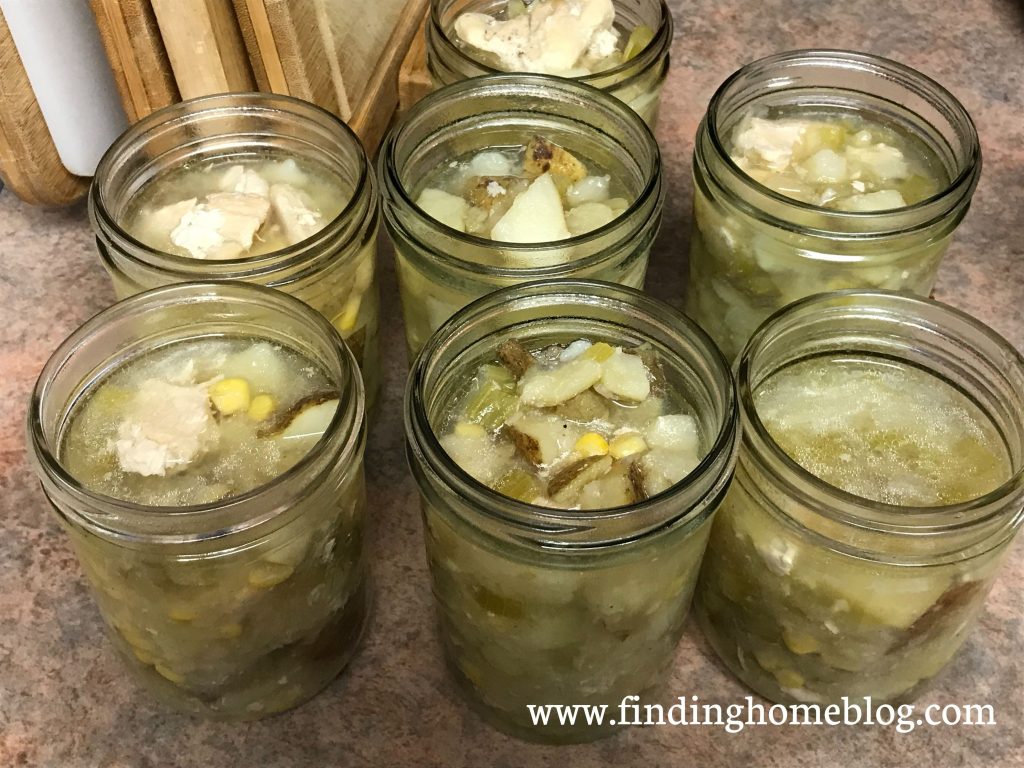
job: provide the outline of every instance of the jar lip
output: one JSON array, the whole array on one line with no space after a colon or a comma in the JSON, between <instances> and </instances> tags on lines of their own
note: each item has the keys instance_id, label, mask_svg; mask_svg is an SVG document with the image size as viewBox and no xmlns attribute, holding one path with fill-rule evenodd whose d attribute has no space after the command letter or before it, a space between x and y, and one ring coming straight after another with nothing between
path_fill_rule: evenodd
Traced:
<instances>
[{"instance_id":1,"label":"jar lip","mask_svg":"<svg viewBox=\"0 0 1024 768\"><path fill-rule=\"evenodd\" d=\"M653 199L663 195L660 149L651 129L635 112L615 98L588 84L554 76L534 74L499 73L459 81L443 87L425 97L412 108L400 124L391 129L382 144L380 154L381 185L386 195L397 197L403 209L412 213L420 224L457 242L488 251L500 250L522 255L555 251L588 245L622 229L628 229L619 240L626 241L637 227L627 225ZM415 120L440 100L484 94L494 88L506 89L510 86L525 93L541 88L586 99L615 112L648 137L651 156L650 168L646 169L644 185L626 209L612 220L594 230L564 239L531 243L519 243L497 240L459 231L428 215L415 201L400 175L395 156L398 144L405 132L415 127ZM575 270L607 259L607 248L573 261L533 267L506 267L485 265L433 248L428 248L436 258L465 270L529 280L556 274L568 268ZM657 202L651 216L657 216L661 207ZM390 221L393 217L385 205L385 214Z\"/></svg>"},{"instance_id":2,"label":"jar lip","mask_svg":"<svg viewBox=\"0 0 1024 768\"><path fill-rule=\"evenodd\" d=\"M633 58L609 69L583 76L560 78L573 82L594 85L603 80L608 79L636 68L636 74L622 80L613 82L608 87L617 89L628 85L661 57L671 46L673 35L673 20L671 12L665 0L659 0L660 12L660 22L650 43ZM493 67L471 56L451 39L447 33L440 17L440 4L443 0L431 0L428 18L430 26L441 41L446 53L481 70L481 75L507 74L540 74L538 73L513 73Z\"/></svg>"},{"instance_id":3,"label":"jar lip","mask_svg":"<svg viewBox=\"0 0 1024 768\"><path fill-rule=\"evenodd\" d=\"M827 215L836 221L863 222L874 220L891 220L909 214L926 212L943 202L947 211L972 191L977 182L982 160L980 142L974 122L960 101L944 86L927 75L895 60L872 54L839 49L798 49L764 57L748 63L731 74L716 90L709 103L703 124L715 154L723 160L732 180L737 181L745 188L791 210ZM929 197L907 206L877 211L842 211L808 203L782 194L762 184L741 169L729 154L714 118L734 83L746 75L795 63L810 63L816 61L837 66L852 65L865 69L872 66L882 68L887 75L904 83L913 82L928 89L950 107L966 128L969 149L967 161L960 164L959 172L941 189ZM852 237L862 234L873 236L884 232L844 233ZM931 224L931 219L920 226Z\"/></svg>"},{"instance_id":4,"label":"jar lip","mask_svg":"<svg viewBox=\"0 0 1024 768\"><path fill-rule=\"evenodd\" d=\"M841 509L819 504L814 505L815 512L835 519L850 526L914 535L952 532L972 528L990 521L1002 513L993 506L1024 488L1024 464L1017 468L1006 481L983 495L959 503L922 507L891 504L862 497L831 484L809 471L789 456L775 440L759 416L754 401L752 360L770 336L789 316L806 309L859 302L859 306L870 309L873 301L883 300L902 304L906 314L916 314L915 309L925 307L936 309L963 322L1002 349L1009 364L1024 371L1024 357L998 333L971 315L939 301L905 294L898 291L849 289L816 294L795 301L772 314L753 334L742 351L735 365L739 406L743 416L744 442L748 440L748 431L758 440L758 450L766 449L773 460L781 463L800 487L799 495L804 496L804 487L837 502Z\"/></svg>"},{"instance_id":5,"label":"jar lip","mask_svg":"<svg viewBox=\"0 0 1024 768\"><path fill-rule=\"evenodd\" d=\"M233 525L187 534L147 534L105 526L103 521L79 509L74 510L93 526L121 539L179 544L207 541L251 530L273 520L290 508L291 498L305 490L298 487L288 494L288 499L262 514L244 515L246 507L269 491L280 488L315 469L314 478L351 459L365 436L363 387L354 356L330 323L299 300L280 291L256 285L231 281L178 283L149 290L120 301L95 314L70 334L57 348L46 362L31 392L27 426L31 453L42 469L45 479L81 503L100 504L128 518L141 521L166 520L204 520L215 514L237 510L239 519ZM330 340L330 348L335 354L333 374L339 374L339 404L325 432L301 459L283 473L245 492L209 503L177 506L147 505L124 500L88 489L67 470L58 457L59 449L45 433L41 418L42 402L50 383L70 360L88 345L89 338L105 327L112 314L128 311L151 312L170 305L199 304L240 298L258 298L263 306L271 306L299 317ZM330 444L337 433L343 438L334 459L325 464Z\"/></svg>"},{"instance_id":6,"label":"jar lip","mask_svg":"<svg viewBox=\"0 0 1024 768\"><path fill-rule=\"evenodd\" d=\"M353 220L362 207L362 199L368 188L373 191L373 175L371 165L360 140L351 128L337 116L317 105L288 95L258 92L235 92L200 96L163 107L129 126L105 151L98 164L88 195L89 214L101 225L97 228L107 236L108 231L127 244L121 255L140 265L186 276L195 281L205 279L204 268L212 264L229 271L222 279L249 278L299 266L320 252L320 246L338 235L340 229ZM118 156L132 149L135 142L143 141L150 131L172 124L183 123L210 115L233 112L252 116L265 112L280 112L310 123L314 115L327 121L353 150L359 166L358 176L348 199L338 214L313 235L292 245L264 254L212 261L194 258L156 249L138 240L114 218L105 203L99 186Z\"/></svg>"},{"instance_id":7,"label":"jar lip","mask_svg":"<svg viewBox=\"0 0 1024 768\"><path fill-rule=\"evenodd\" d=\"M739 420L734 382L726 359L705 331L676 309L640 291L616 284L590 280L549 280L535 281L505 288L475 300L446 321L430 338L412 363L406 394L406 423L410 450L423 457L431 472L443 471L446 481L462 499L470 501L481 516L513 526L520 531L556 536L580 531L618 520L641 518L696 490L701 494L695 503L684 506L680 514L657 516L656 523L630 531L629 536L585 542L540 540L540 546L566 550L599 548L631 542L680 524L688 524L709 512L706 500L725 491L721 476L730 477L739 441ZM718 431L698 465L681 480L661 492L635 504L594 510L557 509L523 502L501 494L468 474L448 454L431 424L422 392L430 361L459 338L461 330L488 316L505 313L508 302L547 295L565 300L590 298L596 290L610 294L625 307L630 304L633 315L664 314L678 335L695 340L716 374L729 382L723 393L723 416Z\"/></svg>"}]
</instances>

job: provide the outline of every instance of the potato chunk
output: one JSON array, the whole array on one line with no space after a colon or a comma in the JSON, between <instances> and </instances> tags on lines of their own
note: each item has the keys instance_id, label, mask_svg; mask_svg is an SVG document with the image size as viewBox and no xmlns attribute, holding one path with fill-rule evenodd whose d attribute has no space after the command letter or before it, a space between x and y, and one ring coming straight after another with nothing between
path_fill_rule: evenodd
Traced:
<instances>
[{"instance_id":1,"label":"potato chunk","mask_svg":"<svg viewBox=\"0 0 1024 768\"><path fill-rule=\"evenodd\" d=\"M491 232L492 238L499 241L518 243L535 243L561 240L569 238L571 234L566 224L563 206L559 192L550 174L546 173L536 178L526 190L517 196L508 210L494 225Z\"/></svg>"},{"instance_id":2,"label":"potato chunk","mask_svg":"<svg viewBox=\"0 0 1024 768\"><path fill-rule=\"evenodd\" d=\"M522 378L521 400L524 404L541 407L556 406L569 400L585 391L600 381L603 373L602 365L587 358L577 358L552 369L544 369L534 366Z\"/></svg>"}]
</instances>

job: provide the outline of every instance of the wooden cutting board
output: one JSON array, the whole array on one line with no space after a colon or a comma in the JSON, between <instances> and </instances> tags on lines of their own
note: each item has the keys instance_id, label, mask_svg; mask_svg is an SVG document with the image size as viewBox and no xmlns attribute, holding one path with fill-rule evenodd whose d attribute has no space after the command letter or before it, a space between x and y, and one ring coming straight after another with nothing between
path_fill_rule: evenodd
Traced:
<instances>
[{"instance_id":1,"label":"wooden cutting board","mask_svg":"<svg viewBox=\"0 0 1024 768\"><path fill-rule=\"evenodd\" d=\"M366 0L232 0L257 83L261 89L290 95L313 102L346 120L360 137L369 151L375 150L398 105L398 72L407 49L416 39L429 0L374 0L372 14L366 10Z\"/></svg>"},{"instance_id":2,"label":"wooden cutting board","mask_svg":"<svg viewBox=\"0 0 1024 768\"><path fill-rule=\"evenodd\" d=\"M217 93L255 90L255 81L240 28L230 0L151 0L162 39L168 55L178 89L183 99Z\"/></svg>"},{"instance_id":3,"label":"wooden cutting board","mask_svg":"<svg viewBox=\"0 0 1024 768\"><path fill-rule=\"evenodd\" d=\"M412 0L398 21L378 62L374 75L364 88L350 121L350 126L361 139L368 152L373 153L379 145L400 105L400 71L407 52L422 40L424 11L428 4L428 0Z\"/></svg>"},{"instance_id":4,"label":"wooden cutting board","mask_svg":"<svg viewBox=\"0 0 1024 768\"><path fill-rule=\"evenodd\" d=\"M179 100L179 93L166 49L163 43L152 6L148 0L91 0L91 5L128 119L132 122Z\"/></svg>"},{"instance_id":5,"label":"wooden cutting board","mask_svg":"<svg viewBox=\"0 0 1024 768\"><path fill-rule=\"evenodd\" d=\"M429 19L429 10L424 16L417 32L410 45L400 68L398 76L398 114L403 114L433 89L433 85L427 64L426 41L426 25Z\"/></svg>"},{"instance_id":6,"label":"wooden cutting board","mask_svg":"<svg viewBox=\"0 0 1024 768\"><path fill-rule=\"evenodd\" d=\"M41 205L66 205L80 199L88 189L88 180L71 174L62 165L5 21L0 13L0 175L13 192L26 202Z\"/></svg>"}]
</instances>

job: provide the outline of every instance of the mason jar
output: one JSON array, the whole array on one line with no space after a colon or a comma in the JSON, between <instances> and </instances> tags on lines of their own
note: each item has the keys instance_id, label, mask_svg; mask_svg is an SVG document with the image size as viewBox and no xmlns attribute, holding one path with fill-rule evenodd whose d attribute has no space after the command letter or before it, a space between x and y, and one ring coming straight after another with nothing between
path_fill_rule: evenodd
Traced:
<instances>
[{"instance_id":1,"label":"mason jar","mask_svg":"<svg viewBox=\"0 0 1024 768\"><path fill-rule=\"evenodd\" d=\"M419 102L383 141L379 161L385 224L395 247L398 278L409 350L414 355L443 322L467 303L499 288L532 280L585 277L642 288L652 244L659 228L664 197L659 149L648 127L622 104L586 85L550 77L527 75L495 75L450 85ZM597 164L632 201L611 221L583 235L542 243L503 242L458 231L426 213L416 202L424 178L441 166L475 151L522 145L537 134Z\"/></svg>"},{"instance_id":2,"label":"mason jar","mask_svg":"<svg viewBox=\"0 0 1024 768\"><path fill-rule=\"evenodd\" d=\"M684 622L712 518L730 478L739 438L733 385L727 364L707 336L675 310L632 289L600 282L545 281L504 289L465 307L436 333L413 364L406 395L405 422L409 460L421 497L428 559L447 661L470 703L498 728L531 740L585 741L613 731L614 724L533 724L528 706L548 704L605 704L615 708L627 696L649 697L667 679ZM496 345L511 335L528 350L586 339L627 347L648 343L660 358L665 388L687 403L703 437L703 459L680 482L631 505L595 510L564 510L517 501L477 481L458 465L441 444L440 431L478 365L493 360Z\"/></svg>"},{"instance_id":3,"label":"mason jar","mask_svg":"<svg viewBox=\"0 0 1024 768\"><path fill-rule=\"evenodd\" d=\"M29 452L46 496L72 543L117 651L144 687L162 702L186 712L222 719L251 719L288 709L314 696L343 669L355 651L366 622L368 607L363 457L366 435L363 387L352 355L327 321L291 296L264 288L223 282L182 284L156 289L117 303L85 323L60 346L46 364L33 391L28 417ZM255 341L284 348L321 370L337 394L337 407L323 434L295 464L268 482L224 497L209 484L211 502L181 506L146 505L98 491L79 474L71 474L74 421L92 397L104 397L104 383L130 365L176 345ZM257 462L262 454L251 453L242 463ZM283 377L300 375L286 366Z\"/></svg>"},{"instance_id":4,"label":"mason jar","mask_svg":"<svg viewBox=\"0 0 1024 768\"><path fill-rule=\"evenodd\" d=\"M737 363L743 437L734 481L716 517L694 602L703 633L727 667L751 689L775 702L830 703L869 696L878 702L911 700L949 663L982 612L985 598L1024 516L1024 360L1007 342L978 321L944 304L891 292L846 291L806 298L775 314L754 334ZM903 376L903 393L880 389L849 390L828 384L807 366L836 370L853 362L871 366L869 382ZM801 370L794 382L801 393L783 403L776 380ZM863 445L856 455L829 431L848 428ZM879 491L867 495L856 484L873 483ZM781 430L779 413L785 413L790 426Z\"/></svg>"},{"instance_id":5,"label":"mason jar","mask_svg":"<svg viewBox=\"0 0 1024 768\"><path fill-rule=\"evenodd\" d=\"M776 310L797 299L817 292L856 288L901 290L927 296L933 287L940 261L966 213L982 167L977 133L964 107L942 86L911 68L873 55L838 51L797 51L767 57L744 66L724 82L713 97L696 135L693 163L695 195L686 310L715 340L732 360L759 324ZM798 200L752 177L730 156L730 144L746 117L754 113L773 119L799 114L835 119L868 119L922 146L934 159L936 173L942 176L933 194L909 206L870 211L843 211Z\"/></svg>"},{"instance_id":6,"label":"mason jar","mask_svg":"<svg viewBox=\"0 0 1024 768\"><path fill-rule=\"evenodd\" d=\"M614 28L618 35L622 55L613 61L611 68L590 73L552 72L548 74L565 76L600 89L625 103L653 128L657 121L662 89L669 69L673 29L671 12L663 0L614 0L615 21ZM460 40L455 30L455 21L464 13L482 13L499 20L508 18L510 2L503 0L433 0L425 28L427 64L430 76L435 88L478 76L510 70Z\"/></svg>"},{"instance_id":7,"label":"mason jar","mask_svg":"<svg viewBox=\"0 0 1024 768\"><path fill-rule=\"evenodd\" d=\"M116 297L123 298L160 285L199 280L236 280L268 286L298 297L328 318L353 350L365 380L368 403L372 409L379 389L378 317L379 301L375 272L376 238L379 223L378 196L368 158L357 137L339 118L308 102L270 93L233 93L190 99L158 111L134 124L112 144L99 163L89 195L88 212L102 262L112 279ZM211 164L250 163L262 160L299 161L325 178L325 187L343 197L340 213L313 235L285 248L260 255L219 260L191 258L157 249L138 240L127 224L141 193L179 171Z\"/></svg>"}]
</instances>

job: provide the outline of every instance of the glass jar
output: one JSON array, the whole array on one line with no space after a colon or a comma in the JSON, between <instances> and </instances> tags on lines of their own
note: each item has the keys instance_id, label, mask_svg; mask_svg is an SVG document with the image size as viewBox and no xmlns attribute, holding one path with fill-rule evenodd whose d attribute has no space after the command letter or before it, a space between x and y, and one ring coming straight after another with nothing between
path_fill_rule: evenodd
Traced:
<instances>
[{"instance_id":1,"label":"glass jar","mask_svg":"<svg viewBox=\"0 0 1024 768\"><path fill-rule=\"evenodd\" d=\"M773 316L752 336L737 365L743 437L734 481L715 521L697 590L695 609L706 637L729 669L747 685L772 701L829 703L869 696L876 701L910 700L950 661L979 615L992 582L1024 515L1024 361L1007 342L976 320L940 303L893 293L847 291L805 298ZM758 413L754 397L763 381L803 361L828 359L830 366L836 358L871 357L887 367L905 365L969 398L1005 449L1010 476L1001 486L977 498L948 505L904 506L869 500L829 484L794 461L773 438ZM901 480L891 462L879 474L890 487ZM966 438L954 454L958 463L971 444ZM813 413L809 402L800 402L800 413ZM834 461L850 461L840 453Z\"/></svg>"},{"instance_id":2,"label":"glass jar","mask_svg":"<svg viewBox=\"0 0 1024 768\"><path fill-rule=\"evenodd\" d=\"M834 51L798 51L772 56L746 65L724 82L713 97L697 133L694 152L694 224L690 246L687 312L710 333L731 360L735 357L758 325L776 310L797 299L817 292L857 288L882 288L928 295L934 284L939 263L968 208L982 165L976 130L963 106L938 83L903 65L872 55ZM950 182L936 194L914 205L878 212L846 212L804 203L781 194L755 181L730 158L726 143L742 119L754 109L773 117L796 107L831 115L862 116L899 130L920 141L937 156Z\"/></svg>"},{"instance_id":3,"label":"glass jar","mask_svg":"<svg viewBox=\"0 0 1024 768\"><path fill-rule=\"evenodd\" d=\"M70 537L116 648L144 686L163 702L190 713L225 719L251 719L288 709L315 695L344 668L358 645L368 612L363 455L366 436L363 388L352 356L328 322L297 300L266 288L228 283L190 283L156 289L113 305L84 324L57 349L43 370L33 392L28 418L29 449L45 494ZM338 407L326 432L298 463L272 481L247 492L207 504L181 507L142 506L88 490L62 464L61 453L72 410L108 375L126 363L177 341L213 338L269 339L321 365L340 393Z\"/></svg>"},{"instance_id":4,"label":"glass jar","mask_svg":"<svg viewBox=\"0 0 1024 768\"><path fill-rule=\"evenodd\" d=\"M410 464L421 494L428 557L447 660L470 701L496 726L524 738L557 741L584 741L612 731L614 725L533 725L528 704L607 704L615 707L626 695L649 695L666 679L683 625L713 514L730 479L738 441L734 388L726 362L707 336L673 309L634 290L599 282L545 281L505 289L477 301L453 317L429 342L413 365L406 396L405 421ZM502 495L471 478L444 451L436 433L479 363L493 360L495 347L511 332L529 350L584 338L626 347L649 342L660 357L669 387L677 387L691 407L709 449L700 464L680 482L661 493L631 506L592 511L560 510L524 503Z\"/></svg>"},{"instance_id":5,"label":"glass jar","mask_svg":"<svg viewBox=\"0 0 1024 768\"><path fill-rule=\"evenodd\" d=\"M340 119L311 103L280 95L264 93L233 93L191 99L160 110L135 123L113 143L99 163L89 195L89 214L101 260L111 276L118 299L161 285L200 280L237 280L277 288L302 300L331 320L354 353L365 380L368 404L372 410L379 388L378 314L379 298L375 273L376 239L379 224L378 197L369 161L357 137ZM257 159L297 158L336 177L349 197L339 215L313 236L289 247L263 255L224 260L196 259L159 251L140 242L126 229L125 220L138 193L157 178L188 165Z\"/></svg>"},{"instance_id":6,"label":"glass jar","mask_svg":"<svg viewBox=\"0 0 1024 768\"><path fill-rule=\"evenodd\" d=\"M649 28L652 33L650 40L637 54L611 69L573 78L606 92L628 105L653 129L657 121L661 94L669 68L673 29L671 12L663 0L614 0L615 26L621 41L628 41L634 30L641 27ZM432 0L430 13L425 26L427 66L435 88L478 76L502 71L473 56L467 48L458 44L454 28L455 20L464 13L481 13L502 19L506 11L507 0Z\"/></svg>"},{"instance_id":7,"label":"glass jar","mask_svg":"<svg viewBox=\"0 0 1024 768\"><path fill-rule=\"evenodd\" d=\"M642 287L651 247L660 225L664 197L659 151L651 131L624 105L588 86L557 78L531 75L496 75L455 84L424 98L384 140L379 161L385 223L394 245L409 350L415 355L433 331L461 307L498 288L539 279L583 277ZM597 163L629 192L634 202L612 221L584 235L546 243L526 244L501 242L460 232L427 215L414 201L423 177L446 161L484 148L522 145L538 132L554 143Z\"/></svg>"}]
</instances>

